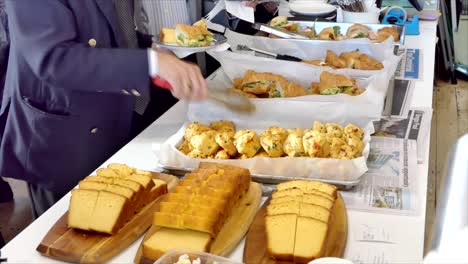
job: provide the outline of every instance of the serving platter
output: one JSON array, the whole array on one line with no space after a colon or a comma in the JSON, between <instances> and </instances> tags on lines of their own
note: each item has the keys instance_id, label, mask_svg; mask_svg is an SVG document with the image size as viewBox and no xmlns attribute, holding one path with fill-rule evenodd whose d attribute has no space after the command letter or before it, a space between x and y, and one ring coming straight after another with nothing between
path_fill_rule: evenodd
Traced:
<instances>
[{"instance_id":1,"label":"serving platter","mask_svg":"<svg viewBox=\"0 0 468 264\"><path fill-rule=\"evenodd\" d=\"M267 252L267 243L265 227L266 208L272 198L269 198L257 213L253 222L246 236L243 259L244 263L272 264L279 263L285 264L288 263L293 263L283 261L279 262L271 259ZM339 193L331 214L324 254L322 257L334 257L341 258L343 257L347 239L347 234L348 226L346 210L343 200Z\"/></svg>"},{"instance_id":2,"label":"serving platter","mask_svg":"<svg viewBox=\"0 0 468 264\"><path fill-rule=\"evenodd\" d=\"M225 223L218 234L216 238L211 245L210 251L209 253L220 256L227 256L235 249L248 230L260 206L262 195L262 189L259 183L251 182L250 187L247 193L243 195L239 202L237 207L232 210L230 218ZM143 243L151 237L154 233L161 228L153 225L146 234L139 248L134 260L134 263L148 264L152 264L156 261L146 258L143 254ZM153 209L158 210L158 206Z\"/></svg>"},{"instance_id":3,"label":"serving platter","mask_svg":"<svg viewBox=\"0 0 468 264\"><path fill-rule=\"evenodd\" d=\"M188 52L195 53L207 51L211 49L215 48L227 42L227 38L223 35L215 33L213 37L213 40L211 44L207 46L194 47L180 46L176 44L169 44L161 42L159 39L156 39L154 43L157 47L165 48L175 52Z\"/></svg>"},{"instance_id":4,"label":"serving platter","mask_svg":"<svg viewBox=\"0 0 468 264\"><path fill-rule=\"evenodd\" d=\"M330 27L339 26L342 34L345 34L348 28L356 23L348 23L328 22L310 21L300 20L296 20L292 17L287 19L291 22L298 23L301 28L310 27L315 27L316 32L318 33L324 29ZM405 28L401 26L396 25L382 24L361 24L371 29L371 31L376 31L382 28L389 27L395 28L398 32L400 36L400 40L394 44L398 45L404 45L405 37ZM306 40L297 40L300 41L312 41L323 42L327 42L330 40L308 39Z\"/></svg>"},{"instance_id":5,"label":"serving platter","mask_svg":"<svg viewBox=\"0 0 468 264\"><path fill-rule=\"evenodd\" d=\"M153 215L161 200L161 197L146 206L113 236L77 230L68 227L67 222L68 211L57 221L44 238L39 245L36 250L45 256L58 260L77 263L103 263L119 253L126 248L132 243L151 226ZM177 177L166 174L153 172L152 174L155 179L165 180L169 191L176 187L179 181Z\"/></svg>"},{"instance_id":6,"label":"serving platter","mask_svg":"<svg viewBox=\"0 0 468 264\"><path fill-rule=\"evenodd\" d=\"M356 180L346 181L333 180L325 179L320 179L301 177L293 177L273 175L259 174L253 174L252 172L251 176L253 181L264 184L277 184L288 181L295 180L312 180L319 181L330 184L334 185L341 189L348 190L355 186L359 185L361 178ZM163 164L159 163L157 167L163 169L163 172L168 173L179 176L183 176L196 168L189 168L177 167Z\"/></svg>"}]
</instances>

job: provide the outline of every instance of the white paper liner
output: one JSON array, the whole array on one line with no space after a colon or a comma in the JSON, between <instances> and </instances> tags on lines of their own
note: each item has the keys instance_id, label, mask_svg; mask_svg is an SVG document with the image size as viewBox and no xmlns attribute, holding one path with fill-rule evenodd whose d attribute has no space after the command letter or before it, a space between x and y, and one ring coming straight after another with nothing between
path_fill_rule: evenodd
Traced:
<instances>
[{"instance_id":1,"label":"white paper liner","mask_svg":"<svg viewBox=\"0 0 468 264\"><path fill-rule=\"evenodd\" d=\"M394 42L392 37L380 43L372 43L368 38L352 39L337 41L303 40L293 39L282 39L248 35L235 32L227 29L225 35L234 52L243 53L247 52L242 50L237 50L237 45L247 45L248 47L255 48L273 53L294 56L306 60L325 60L326 50L330 50L339 55L343 52L349 52L357 49L361 52L370 56L381 62L394 56Z\"/></svg>"},{"instance_id":2,"label":"white paper liner","mask_svg":"<svg viewBox=\"0 0 468 264\"><path fill-rule=\"evenodd\" d=\"M259 72L270 72L284 76L289 80L300 84L304 87L310 87L312 82L319 82L321 73L326 70L332 73L343 74L349 77L354 77L356 72L364 72L369 76L357 80L358 86L365 89L365 92L357 96L351 96L346 94L328 95L311 95L296 97L282 98L252 99L254 103L258 107L259 102L267 101L267 104L278 104L279 102L296 101L344 103L352 108L347 110L352 112L357 104L365 108L369 116L376 117L381 116L384 105L384 100L387 93L390 78L389 74L386 70L376 71L361 71L349 69L338 70L326 69L301 63L264 58L241 54L226 51L209 53L221 63L222 68L227 77L231 80L237 78L243 77L246 71L250 69ZM215 89L228 89L232 87L232 82L225 81L216 85ZM398 65L396 61L391 65ZM310 107L315 108L312 103ZM386 69L389 69L394 66L390 66ZM366 74L362 73L361 76Z\"/></svg>"},{"instance_id":3,"label":"white paper liner","mask_svg":"<svg viewBox=\"0 0 468 264\"><path fill-rule=\"evenodd\" d=\"M274 176L284 176L293 178L297 177L315 179L322 179L338 181L354 181L359 179L368 169L366 163L369 153L370 134L374 129L370 122L364 129L365 132L363 140L365 147L363 152L363 156L350 160L343 160L327 158L293 157L272 158L260 157L256 157L249 159L217 160L197 159L191 158L179 151L176 147L182 142L186 127L189 123L185 123L178 132L169 138L165 143L161 145L159 161L162 165L192 170L198 167L199 163L203 161L214 161L225 164L235 165L249 169L252 174ZM256 128L257 133L261 133L264 130ZM248 127L238 126L238 129L244 129Z\"/></svg>"}]
</instances>

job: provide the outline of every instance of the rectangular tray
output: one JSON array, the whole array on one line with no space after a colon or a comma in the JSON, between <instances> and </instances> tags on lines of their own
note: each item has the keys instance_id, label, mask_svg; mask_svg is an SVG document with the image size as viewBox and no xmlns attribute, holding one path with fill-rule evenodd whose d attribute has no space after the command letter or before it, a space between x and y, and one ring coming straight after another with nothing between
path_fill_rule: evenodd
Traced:
<instances>
[{"instance_id":1,"label":"rectangular tray","mask_svg":"<svg viewBox=\"0 0 468 264\"><path fill-rule=\"evenodd\" d=\"M290 22L298 23L300 27L313 27L315 23L316 32L319 33L323 29L328 27L339 26L342 34L346 33L347 29L357 23L349 23L327 22L318 22L312 21L294 20L293 18L289 18ZM399 32L400 36L400 41L395 43L397 45L404 45L405 35L405 28L401 26L396 25L384 24L362 24L368 27L373 31L377 31L379 29L390 26L394 28ZM324 42L329 40L309 39L311 40L297 40L300 41L315 41Z\"/></svg>"},{"instance_id":2,"label":"rectangular tray","mask_svg":"<svg viewBox=\"0 0 468 264\"><path fill-rule=\"evenodd\" d=\"M257 174L252 174L251 176L253 181L264 184L268 185L281 183L286 181L295 180L314 180L323 182L335 185L341 189L348 190L359 184L361 177L357 180L353 181L341 181L335 180L319 179L300 177L291 177L271 175ZM189 172L195 169L193 168L183 168L172 166L165 165L158 162L158 167L162 169L166 172L178 176L182 176Z\"/></svg>"}]
</instances>

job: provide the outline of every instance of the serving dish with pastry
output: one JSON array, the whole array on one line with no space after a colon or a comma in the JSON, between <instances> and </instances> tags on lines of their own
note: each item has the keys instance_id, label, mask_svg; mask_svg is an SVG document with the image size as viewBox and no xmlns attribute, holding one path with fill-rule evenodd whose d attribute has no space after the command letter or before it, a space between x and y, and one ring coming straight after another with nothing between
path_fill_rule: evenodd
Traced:
<instances>
[{"instance_id":1,"label":"serving dish with pastry","mask_svg":"<svg viewBox=\"0 0 468 264\"><path fill-rule=\"evenodd\" d=\"M176 248L184 248L197 251L210 253L221 256L225 256L233 250L244 236L254 217L260 205L262 191L260 185L251 181L251 176L249 170L238 167L213 163L201 163L199 167L186 175L179 185L170 193L164 196L154 214L152 226L145 236L135 259L135 263L153 263L167 252Z\"/></svg>"},{"instance_id":2,"label":"serving dish with pastry","mask_svg":"<svg viewBox=\"0 0 468 264\"><path fill-rule=\"evenodd\" d=\"M334 69L345 69L345 68L361 70L380 70L384 69L384 65L382 63L368 55L362 53L358 50L347 52L342 52L339 56L335 53L333 51L327 50L325 60L303 60L303 62L309 64L317 66L330 67Z\"/></svg>"},{"instance_id":3,"label":"serving dish with pastry","mask_svg":"<svg viewBox=\"0 0 468 264\"><path fill-rule=\"evenodd\" d=\"M294 180L276 185L277 189L258 212L246 236L243 261L247 263L307 263L312 260L323 257L343 257L347 238L347 216L343 200L335 186L315 181Z\"/></svg>"},{"instance_id":4,"label":"serving dish with pastry","mask_svg":"<svg viewBox=\"0 0 468 264\"><path fill-rule=\"evenodd\" d=\"M197 167L199 163L208 160L217 160L216 162L238 166L249 169L255 180L268 183L286 180L291 178L318 179L342 185L357 184L362 174L367 170L366 161L369 151L370 131L374 131L370 122L365 126L346 124L311 122L309 126L253 126L237 125L232 122L224 120L207 123L194 122L185 124L180 130L159 147L159 166L174 173L190 170Z\"/></svg>"},{"instance_id":5,"label":"serving dish with pastry","mask_svg":"<svg viewBox=\"0 0 468 264\"><path fill-rule=\"evenodd\" d=\"M106 168L97 169L96 176L89 176L79 182L79 187L71 191L69 210L54 225L37 248L39 252L49 257L63 261L93 263L103 263L128 246L150 227L152 214L159 202L159 198L177 185L179 181L175 176L136 169L123 164L111 164Z\"/></svg>"},{"instance_id":6,"label":"serving dish with pastry","mask_svg":"<svg viewBox=\"0 0 468 264\"><path fill-rule=\"evenodd\" d=\"M279 158L284 157L309 157L343 159L351 159L360 157L364 149L363 137L364 133L362 128L352 124L343 127L339 124L329 123L324 124L316 120L312 128L304 130L300 128L287 129L276 126L269 127L259 134L253 129L242 129L237 131L233 122L223 120L212 123L208 126L197 122L189 124L185 130L184 141L176 148L183 153L192 158L205 159L247 159L257 157Z\"/></svg>"},{"instance_id":7,"label":"serving dish with pastry","mask_svg":"<svg viewBox=\"0 0 468 264\"><path fill-rule=\"evenodd\" d=\"M209 31L206 25L206 20L201 20L191 25L182 24L178 24L173 28L161 28L159 39L155 42L160 46L172 49L176 47L195 48L206 47L211 47L216 46L222 44L226 42L226 38L219 34L215 34Z\"/></svg>"},{"instance_id":8,"label":"serving dish with pastry","mask_svg":"<svg viewBox=\"0 0 468 264\"><path fill-rule=\"evenodd\" d=\"M395 43L402 44L404 43L404 27L393 25L369 24L336 23L330 22L298 21L289 21L286 16L278 16L270 21L270 26L300 34L313 40L338 41L350 39L364 39L366 38L373 42L378 43L382 42L391 36L392 36Z\"/></svg>"},{"instance_id":9,"label":"serving dish with pastry","mask_svg":"<svg viewBox=\"0 0 468 264\"><path fill-rule=\"evenodd\" d=\"M251 70L247 70L242 78L235 78L233 81L234 87L230 88L229 91L249 98L279 98L294 97L310 95L329 95L344 94L354 96L360 95L365 92L365 89L358 87L356 80L340 74L335 74L324 71L320 74L320 81L316 83L311 83L309 87L306 88L297 83L290 81L281 75L268 72L256 72Z\"/></svg>"}]
</instances>

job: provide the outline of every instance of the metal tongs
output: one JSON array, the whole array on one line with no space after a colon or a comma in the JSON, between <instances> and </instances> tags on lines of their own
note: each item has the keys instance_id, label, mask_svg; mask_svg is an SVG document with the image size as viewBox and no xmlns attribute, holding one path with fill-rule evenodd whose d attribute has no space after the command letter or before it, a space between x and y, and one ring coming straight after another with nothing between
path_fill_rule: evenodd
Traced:
<instances>
[{"instance_id":1,"label":"metal tongs","mask_svg":"<svg viewBox=\"0 0 468 264\"><path fill-rule=\"evenodd\" d=\"M282 38L291 39L298 39L307 40L310 39L306 37L297 33L291 32L287 30L280 28L273 27L262 23L256 23L252 25L253 28L260 31L275 35Z\"/></svg>"},{"instance_id":2,"label":"metal tongs","mask_svg":"<svg viewBox=\"0 0 468 264\"><path fill-rule=\"evenodd\" d=\"M243 96L223 90L217 90L209 89L207 96L207 98L223 105L227 108L233 111L238 112L244 112L249 113L255 111L255 105L247 98ZM164 89L171 90L173 89L170 83L158 77L152 79L154 85Z\"/></svg>"}]
</instances>

